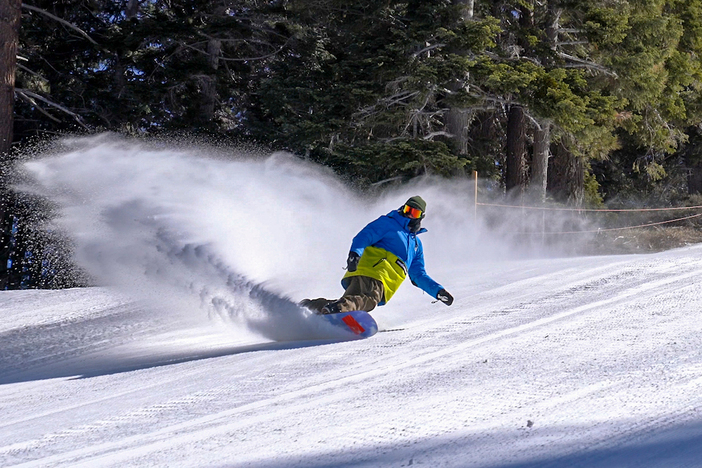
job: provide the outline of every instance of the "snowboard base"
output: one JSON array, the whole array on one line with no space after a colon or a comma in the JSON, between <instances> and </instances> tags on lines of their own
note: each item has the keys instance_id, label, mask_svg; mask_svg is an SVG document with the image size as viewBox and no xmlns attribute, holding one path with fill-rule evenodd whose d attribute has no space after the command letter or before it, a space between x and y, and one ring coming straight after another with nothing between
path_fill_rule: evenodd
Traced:
<instances>
[{"instance_id":1,"label":"snowboard base","mask_svg":"<svg viewBox=\"0 0 702 468\"><path fill-rule=\"evenodd\" d=\"M378 330L377 324L371 315L364 311L353 311L333 314L319 315L333 325L341 328L353 334L357 338L366 338L374 335Z\"/></svg>"}]
</instances>

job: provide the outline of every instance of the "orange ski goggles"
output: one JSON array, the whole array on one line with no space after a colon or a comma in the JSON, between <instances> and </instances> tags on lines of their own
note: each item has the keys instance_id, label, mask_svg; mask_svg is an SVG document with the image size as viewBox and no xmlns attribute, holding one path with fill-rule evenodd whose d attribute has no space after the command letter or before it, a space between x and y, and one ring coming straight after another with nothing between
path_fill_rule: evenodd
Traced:
<instances>
[{"instance_id":1,"label":"orange ski goggles","mask_svg":"<svg viewBox=\"0 0 702 468\"><path fill-rule=\"evenodd\" d=\"M420 219L423 217L424 213L423 211L417 208L415 208L405 204L402 208L402 213L407 217L414 219Z\"/></svg>"}]
</instances>

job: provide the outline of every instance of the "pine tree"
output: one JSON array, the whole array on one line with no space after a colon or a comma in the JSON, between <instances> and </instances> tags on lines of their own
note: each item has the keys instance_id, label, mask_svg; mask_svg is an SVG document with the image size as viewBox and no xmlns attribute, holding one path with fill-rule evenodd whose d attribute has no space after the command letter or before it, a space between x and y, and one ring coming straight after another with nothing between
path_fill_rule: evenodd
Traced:
<instances>
[{"instance_id":1,"label":"pine tree","mask_svg":"<svg viewBox=\"0 0 702 468\"><path fill-rule=\"evenodd\" d=\"M611 194L635 191L655 196L666 192L670 195L681 191L685 176L680 170L675 153L685 154L684 146L688 138L686 131L690 126L699 124L702 116L699 105L700 81L700 13L700 1L631 1L621 16L625 21L621 41L602 49L602 61L618 75L607 88L627 103L618 112L621 149L609 155L609 161L602 164L604 168L617 166L606 171L623 171L628 177L617 187L602 178ZM670 183L679 186L672 190Z\"/></svg>"},{"instance_id":2,"label":"pine tree","mask_svg":"<svg viewBox=\"0 0 702 468\"><path fill-rule=\"evenodd\" d=\"M300 62L282 61L271 67L271 74L255 95L256 100L250 110L252 118L260 127L259 137L264 139L272 124L275 130L274 143L333 166L340 172L352 175L356 180L375 181L395 177L412 176L427 172L452 174L469 162L453 148L453 136L445 130L445 109L452 104L473 100L460 83L465 79L470 59L450 51L483 49L489 44L492 26L489 22L464 22L460 15L462 6L440 1L405 2L324 2L312 0L295 4L296 23L302 25L295 46Z\"/></svg>"},{"instance_id":3,"label":"pine tree","mask_svg":"<svg viewBox=\"0 0 702 468\"><path fill-rule=\"evenodd\" d=\"M539 200L544 197L550 140L567 142L564 158L578 158L579 164L588 158L607 153L616 143L612 134L618 98L603 92L599 81L603 75L612 73L591 57L597 46L586 38L584 26L587 12L581 2L563 2L503 1L479 4L478 14L492 16L499 20L501 31L496 37L494 49L477 57L471 69L472 82L486 108L492 107L502 121L507 122L507 115L514 115L510 108L516 107L524 112L525 117L519 125L506 125L504 139L513 147L513 141L524 140L528 131L535 152L532 158L537 170L532 167L533 186L531 191ZM518 158L505 165L509 189L516 182L522 192L529 181L524 175L525 154L508 151L507 158ZM567 183L582 187L582 181L574 180ZM519 172L518 176L510 173L510 167Z\"/></svg>"},{"instance_id":4,"label":"pine tree","mask_svg":"<svg viewBox=\"0 0 702 468\"><path fill-rule=\"evenodd\" d=\"M178 130L231 133L241 125L240 114L250 89L251 77L265 69L267 60L284 51L290 35L280 20L279 7L257 2L170 1L138 2L134 0L58 3L39 0L36 5L89 33L95 44L59 23L47 21L45 15L30 11L22 32L25 54L28 59L27 69L18 76L27 91L52 101L71 113L72 119L55 115L56 108L41 102L23 106L22 112L29 123L25 133L69 128L77 122L88 127L140 133ZM31 121L41 121L41 126L30 127ZM55 114L46 119L46 112Z\"/></svg>"}]
</instances>

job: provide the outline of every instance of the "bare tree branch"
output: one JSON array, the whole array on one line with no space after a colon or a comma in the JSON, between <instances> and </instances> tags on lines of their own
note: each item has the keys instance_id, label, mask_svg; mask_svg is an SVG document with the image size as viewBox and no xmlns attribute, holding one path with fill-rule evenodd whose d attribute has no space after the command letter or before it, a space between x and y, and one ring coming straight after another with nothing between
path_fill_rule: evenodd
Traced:
<instances>
[{"instance_id":1,"label":"bare tree branch","mask_svg":"<svg viewBox=\"0 0 702 468\"><path fill-rule=\"evenodd\" d=\"M579 58L563 52L557 52L560 57L568 61L574 62L574 64L566 65L566 68L587 68L599 71L610 76L617 77L619 76L613 71L595 62ZM498 56L498 55L491 52L483 52L484 55L496 61L504 61L527 60L539 65L542 65L537 59L523 56L514 56L507 59Z\"/></svg>"},{"instance_id":2,"label":"bare tree branch","mask_svg":"<svg viewBox=\"0 0 702 468\"><path fill-rule=\"evenodd\" d=\"M23 65L18 63L17 67L34 76L46 82L47 81L49 81L43 76Z\"/></svg>"},{"instance_id":3,"label":"bare tree branch","mask_svg":"<svg viewBox=\"0 0 702 468\"><path fill-rule=\"evenodd\" d=\"M406 106L407 104L405 101L410 99L418 95L420 91L402 91L389 97L380 99L377 103L362 109L354 114L354 118L366 119L380 111L376 110L381 107L387 109L395 105Z\"/></svg>"},{"instance_id":4,"label":"bare tree branch","mask_svg":"<svg viewBox=\"0 0 702 468\"><path fill-rule=\"evenodd\" d=\"M446 46L446 44L440 43L439 44L435 44L424 48L412 54L413 57L417 57L423 53L428 52L434 49Z\"/></svg>"},{"instance_id":5,"label":"bare tree branch","mask_svg":"<svg viewBox=\"0 0 702 468\"><path fill-rule=\"evenodd\" d=\"M15 92L28 101L34 105L44 113L47 115L36 102L35 100L38 100L56 108L65 113L72 116L81 126L87 130L89 128L83 121L81 117L77 114L71 111L65 107L50 100L40 95L26 89L15 88Z\"/></svg>"},{"instance_id":6,"label":"bare tree branch","mask_svg":"<svg viewBox=\"0 0 702 468\"><path fill-rule=\"evenodd\" d=\"M284 50L287 45L287 43L281 46L276 50L268 54L260 56L255 57L235 58L219 57L219 60L226 61L239 62L259 60L263 60L269 58L278 54L283 50Z\"/></svg>"},{"instance_id":7,"label":"bare tree branch","mask_svg":"<svg viewBox=\"0 0 702 468\"><path fill-rule=\"evenodd\" d=\"M418 131L419 118L423 113L433 93L427 93L424 102L420 108L411 113L410 119L405 127L402 132L402 134L407 134L409 129L410 125L413 125L413 137L417 137Z\"/></svg>"},{"instance_id":8,"label":"bare tree branch","mask_svg":"<svg viewBox=\"0 0 702 468\"><path fill-rule=\"evenodd\" d=\"M610 76L617 77L619 76L615 72L610 70L603 66L591 61L585 60L559 51L559 56L567 60L574 62L580 66L597 70Z\"/></svg>"},{"instance_id":9,"label":"bare tree branch","mask_svg":"<svg viewBox=\"0 0 702 468\"><path fill-rule=\"evenodd\" d=\"M280 53L288 44L289 40L272 52L261 56L240 58L231 58L220 56L219 55L218 60L227 61L238 62L260 60L264 60ZM240 39L217 39L223 42L243 42L247 44L256 43L273 48L271 44L263 41ZM197 48L193 45L180 42L180 45L185 48L207 55L208 55L208 51ZM195 43L195 45L206 44L206 42L201 42Z\"/></svg>"},{"instance_id":10,"label":"bare tree branch","mask_svg":"<svg viewBox=\"0 0 702 468\"><path fill-rule=\"evenodd\" d=\"M23 99L31 104L41 113L51 120L56 121L54 122L61 123L60 119L56 118L47 111L37 104L35 100L18 90L15 90L15 93Z\"/></svg>"},{"instance_id":11,"label":"bare tree branch","mask_svg":"<svg viewBox=\"0 0 702 468\"><path fill-rule=\"evenodd\" d=\"M441 136L445 136L450 138L454 138L455 136L454 134L444 131L436 131L428 134L422 137L425 140L433 140L434 137Z\"/></svg>"},{"instance_id":12,"label":"bare tree branch","mask_svg":"<svg viewBox=\"0 0 702 468\"><path fill-rule=\"evenodd\" d=\"M397 176L393 177L376 182L371 184L371 186L377 186L385 184L393 181L402 179L403 176Z\"/></svg>"},{"instance_id":13,"label":"bare tree branch","mask_svg":"<svg viewBox=\"0 0 702 468\"><path fill-rule=\"evenodd\" d=\"M84 31L73 24L58 17L42 9L22 3L22 8L39 13L48 17L74 30L84 37L94 45L98 45L98 43L94 40Z\"/></svg>"}]
</instances>

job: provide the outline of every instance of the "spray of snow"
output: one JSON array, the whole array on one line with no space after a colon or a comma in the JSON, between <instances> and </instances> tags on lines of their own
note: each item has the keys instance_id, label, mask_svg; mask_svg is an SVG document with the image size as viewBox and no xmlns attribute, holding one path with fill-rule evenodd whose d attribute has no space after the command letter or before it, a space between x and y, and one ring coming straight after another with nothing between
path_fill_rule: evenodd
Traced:
<instances>
[{"instance_id":1,"label":"spray of snow","mask_svg":"<svg viewBox=\"0 0 702 468\"><path fill-rule=\"evenodd\" d=\"M329 337L330 329L313 325L309 312L296 305L302 297L338 297L342 292L339 281L352 237L369 221L401 205L406 198L419 193L428 201L427 232L424 238L429 273L442 271L442 266L485 259L510 252L496 237L479 234L485 231L473 214L473 187L470 180L451 181L426 178L398 189L390 189L368 200L353 191L329 171L285 153L263 155L237 150L128 140L111 134L64 140L49 155L23 164L36 183L31 189L54 200L61 209L60 224L74 240L78 262L101 284L117 286L172 314L202 320L203 315L245 333L250 332L275 340ZM450 279L436 279L450 289Z\"/></svg>"}]
</instances>

